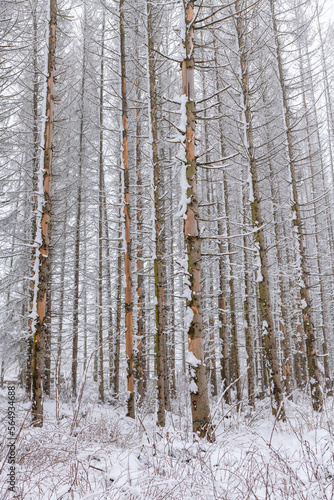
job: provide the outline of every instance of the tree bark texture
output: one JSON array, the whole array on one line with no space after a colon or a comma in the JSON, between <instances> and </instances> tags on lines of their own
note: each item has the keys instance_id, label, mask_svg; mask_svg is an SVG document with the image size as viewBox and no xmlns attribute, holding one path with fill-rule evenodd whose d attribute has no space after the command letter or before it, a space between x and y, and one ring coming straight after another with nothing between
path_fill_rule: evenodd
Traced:
<instances>
[{"instance_id":1,"label":"tree bark texture","mask_svg":"<svg viewBox=\"0 0 334 500\"><path fill-rule=\"evenodd\" d=\"M181 64L182 74L182 94L187 97L186 106L186 131L184 144L186 153L187 204L184 225L184 231L188 263L188 269L189 295L187 300L188 338L189 361L190 367L190 390L193 425L193 432L201 437L205 437L209 440L214 440L214 433L211 420L205 367L204 363L202 302L201 285L201 241L199 233L199 219L197 189L197 162L195 154L195 117L196 111L195 107L194 76L194 28L192 23L194 16L194 1L190 0L185 5L185 38L184 42L185 54Z\"/></svg>"},{"instance_id":2,"label":"tree bark texture","mask_svg":"<svg viewBox=\"0 0 334 500\"><path fill-rule=\"evenodd\" d=\"M127 373L128 393L128 407L127 416L134 418L135 414L134 384L133 339L133 321L132 282L131 259L130 215L130 195L129 190L130 186L129 173L128 150L128 131L127 118L128 114L127 107L126 70L125 24L124 15L124 0L120 0L119 8L120 22L120 40L121 62L121 89L122 111L122 142L123 150L122 155L124 175L124 205L125 227L125 250L124 259L126 286L125 289L125 316L126 338Z\"/></svg>"},{"instance_id":3,"label":"tree bark texture","mask_svg":"<svg viewBox=\"0 0 334 500\"><path fill-rule=\"evenodd\" d=\"M49 228L51 212L51 180L52 158L52 143L54 108L54 83L56 40L57 0L49 0L49 21L48 44L45 107L44 112L46 118L42 141L43 149L39 171L39 181L38 196L43 199L36 209L41 211L37 220L36 237L36 256L33 266L33 279L35 290L34 297L31 306L32 314L29 322L32 331L33 339L32 366L32 426L43 426L43 385L45 358L46 318L47 288L49 284L50 265L48 261L50 240Z\"/></svg>"}]
</instances>

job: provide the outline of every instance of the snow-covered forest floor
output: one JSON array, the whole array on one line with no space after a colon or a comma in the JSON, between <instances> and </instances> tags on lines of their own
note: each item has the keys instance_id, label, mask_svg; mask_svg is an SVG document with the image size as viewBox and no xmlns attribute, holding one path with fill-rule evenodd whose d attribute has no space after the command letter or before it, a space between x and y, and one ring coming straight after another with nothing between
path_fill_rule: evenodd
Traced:
<instances>
[{"instance_id":1,"label":"snow-covered forest floor","mask_svg":"<svg viewBox=\"0 0 334 500\"><path fill-rule=\"evenodd\" d=\"M107 499L176 499L180 500L211 499L288 499L309 500L334 498L334 421L333 398L327 398L325 411L321 414L314 413L304 395L295 395L295 401L286 401L287 420L284 424L271 417L269 400L257 401L257 409L251 413L246 407L240 412L234 407L223 407L218 400L212 404L212 413L216 428L216 442L210 444L205 441L193 439L191 432L191 419L185 397L181 392L173 403L173 411L168 414L168 422L165 429L157 429L150 399L139 409L135 421L125 417L125 401L111 401L100 406L93 399L93 387L81 402L77 422L73 421L76 407L70 403L60 403L58 424L56 417L56 401L48 400L45 404L45 423L42 429L29 427L29 403L18 389L16 395L16 430L18 434L16 446L16 498L28 500ZM0 499L14 498L8 490L7 475L7 389L0 391L1 421L1 468Z\"/></svg>"}]
</instances>

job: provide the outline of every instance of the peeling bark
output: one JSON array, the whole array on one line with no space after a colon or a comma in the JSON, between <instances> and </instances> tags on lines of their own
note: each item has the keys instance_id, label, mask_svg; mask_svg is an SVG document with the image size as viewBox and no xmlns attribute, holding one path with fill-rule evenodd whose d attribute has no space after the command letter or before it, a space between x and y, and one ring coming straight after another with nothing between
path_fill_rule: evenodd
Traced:
<instances>
[{"instance_id":1,"label":"peeling bark","mask_svg":"<svg viewBox=\"0 0 334 500\"><path fill-rule=\"evenodd\" d=\"M187 96L186 107L187 122L185 139L186 161L187 196L186 219L184 223L184 229L186 248L188 259L188 276L190 296L187 300L186 306L191 320L188 329L188 350L196 359L196 366L190 363L190 379L191 383L190 390L193 425L193 432L211 441L215 439L211 420L205 367L204 362L203 333L202 299L201 290L201 240L199 236L199 220L197 190L197 163L195 155L195 118L196 114L194 88L194 28L192 23L194 15L194 1L190 0L185 5L185 55L181 64L182 74L182 94Z\"/></svg>"},{"instance_id":2,"label":"peeling bark","mask_svg":"<svg viewBox=\"0 0 334 500\"><path fill-rule=\"evenodd\" d=\"M40 165L39 174L39 184L42 184L42 192L38 192L38 196L43 198L40 217L37 221L36 236L36 259L33 266L33 277L35 290L34 301L31 305L32 314L29 322L33 337L32 368L32 426L43 427L43 385L45 361L45 344L47 324L44 320L47 313L46 308L47 288L49 284L50 268L48 257L49 253L50 239L49 229L51 206L51 185L52 151L53 122L54 112L54 84L56 37L57 0L50 0L48 43L46 86L46 99L44 111L46 118L42 144L44 148L42 157L43 165Z\"/></svg>"}]
</instances>

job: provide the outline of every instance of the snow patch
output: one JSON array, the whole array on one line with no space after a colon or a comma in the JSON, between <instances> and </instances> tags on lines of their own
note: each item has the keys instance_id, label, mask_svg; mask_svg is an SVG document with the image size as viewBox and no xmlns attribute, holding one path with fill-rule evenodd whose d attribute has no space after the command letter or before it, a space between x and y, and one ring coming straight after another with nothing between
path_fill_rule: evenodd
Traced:
<instances>
[{"instance_id":1,"label":"snow patch","mask_svg":"<svg viewBox=\"0 0 334 500\"><path fill-rule=\"evenodd\" d=\"M197 359L193 352L189 351L186 354L186 363L194 367L196 367L202 363L198 358Z\"/></svg>"},{"instance_id":2,"label":"snow patch","mask_svg":"<svg viewBox=\"0 0 334 500\"><path fill-rule=\"evenodd\" d=\"M198 387L194 380L192 379L191 379L189 384L189 388L191 393L196 394L198 393Z\"/></svg>"},{"instance_id":3,"label":"snow patch","mask_svg":"<svg viewBox=\"0 0 334 500\"><path fill-rule=\"evenodd\" d=\"M184 318L184 324L185 330L187 333L189 329L194 316L194 314L193 310L189 307L187 307L186 310Z\"/></svg>"},{"instance_id":4,"label":"snow patch","mask_svg":"<svg viewBox=\"0 0 334 500\"><path fill-rule=\"evenodd\" d=\"M304 309L307 307L307 303L305 299L302 299L301 302L301 308Z\"/></svg>"}]
</instances>

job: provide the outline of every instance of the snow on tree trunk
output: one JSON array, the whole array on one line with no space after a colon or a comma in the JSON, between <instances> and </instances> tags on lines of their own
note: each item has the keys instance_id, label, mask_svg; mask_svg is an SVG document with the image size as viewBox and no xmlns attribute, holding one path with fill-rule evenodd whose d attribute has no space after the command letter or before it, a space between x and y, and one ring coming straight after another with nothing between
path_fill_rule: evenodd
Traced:
<instances>
[{"instance_id":1,"label":"snow on tree trunk","mask_svg":"<svg viewBox=\"0 0 334 500\"><path fill-rule=\"evenodd\" d=\"M54 83L56 36L57 0L49 0L48 7L48 24L45 63L45 73L46 77L43 94L43 119L41 139L41 154L38 175L37 207L36 212L36 235L34 245L36 249L36 255L33 264L33 273L31 285L34 291L29 322L33 339L32 366L32 426L43 426L43 383L45 362L46 318L47 288L49 284L50 267L48 258L49 254L50 236L49 230L51 206L51 178L52 156L52 141L54 106Z\"/></svg>"},{"instance_id":2,"label":"snow on tree trunk","mask_svg":"<svg viewBox=\"0 0 334 500\"><path fill-rule=\"evenodd\" d=\"M206 374L204 363L202 302L201 287L201 241L199 233L199 220L197 190L197 163L195 155L195 103L194 80L194 28L192 23L194 15L194 1L190 0L185 6L182 34L183 46L183 60L181 64L182 72L182 105L181 124L185 126L184 146L185 150L185 176L183 186L182 200L185 205L184 224L184 231L188 265L188 284L189 290L186 305L185 327L188 334L188 360L190 376L190 390L193 425L193 432L210 440L214 440L214 433L211 420Z\"/></svg>"},{"instance_id":3,"label":"snow on tree trunk","mask_svg":"<svg viewBox=\"0 0 334 500\"><path fill-rule=\"evenodd\" d=\"M126 339L127 372L128 392L128 407L127 416L134 418L135 414L134 386L133 359L133 320L132 285L131 254L130 219L130 194L129 192L130 184L128 162L128 129L127 118L128 114L127 109L126 69L126 56L125 38L124 0L120 0L119 8L120 22L120 42L121 64L121 89L122 111L122 144L123 146L122 159L124 174L124 205L125 227L124 235L125 241L124 269L126 282L125 293L125 317Z\"/></svg>"}]
</instances>

